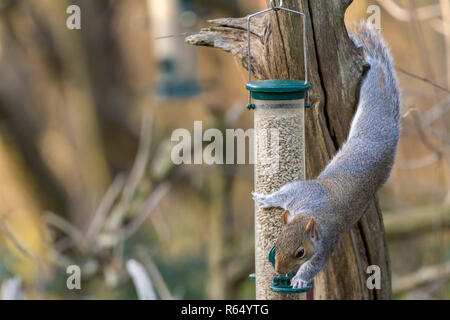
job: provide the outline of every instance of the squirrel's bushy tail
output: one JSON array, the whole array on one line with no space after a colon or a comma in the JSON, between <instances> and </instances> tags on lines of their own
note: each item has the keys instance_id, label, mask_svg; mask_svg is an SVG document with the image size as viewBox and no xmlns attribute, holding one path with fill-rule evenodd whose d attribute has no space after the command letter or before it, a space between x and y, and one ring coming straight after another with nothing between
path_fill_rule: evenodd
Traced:
<instances>
[{"instance_id":1,"label":"squirrel's bushy tail","mask_svg":"<svg viewBox=\"0 0 450 320\"><path fill-rule=\"evenodd\" d=\"M390 99L389 104L392 109L396 121L400 122L401 95L393 61L388 47L381 35L381 32L375 28L373 24L368 22L363 21L354 25L352 31L351 38L357 47L362 47L365 55L366 61L370 62L371 68L380 68L382 71L383 81L377 80L377 84L384 87L385 93L384 99ZM369 71L368 78L370 75L370 69Z\"/></svg>"},{"instance_id":2,"label":"squirrel's bushy tail","mask_svg":"<svg viewBox=\"0 0 450 320\"><path fill-rule=\"evenodd\" d=\"M401 98L399 86L390 52L379 31L376 30L372 24L364 22L355 26L351 37L355 44L364 54L365 60L371 65L361 86L358 107L350 128L348 139L324 171L320 174L319 179L337 181L348 183L344 188L349 199L353 198L360 191L361 207L388 178L394 161L401 130ZM343 175L346 179L340 179Z\"/></svg>"}]
</instances>

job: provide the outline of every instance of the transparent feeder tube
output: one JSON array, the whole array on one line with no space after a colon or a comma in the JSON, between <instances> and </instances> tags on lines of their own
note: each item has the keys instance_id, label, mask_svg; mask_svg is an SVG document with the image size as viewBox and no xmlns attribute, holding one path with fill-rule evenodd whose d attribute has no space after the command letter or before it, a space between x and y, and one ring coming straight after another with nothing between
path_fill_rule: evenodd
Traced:
<instances>
[{"instance_id":1,"label":"transparent feeder tube","mask_svg":"<svg viewBox=\"0 0 450 320\"><path fill-rule=\"evenodd\" d=\"M254 182L256 192L266 194L272 193L284 185L291 182L305 179L305 137L304 116L305 112L303 99L295 100L272 101L254 100L255 108L254 112L255 144L254 148L255 152ZM273 267L268 259L268 253L274 244L282 226L282 219L283 209L278 208L262 209L256 202L255 213L255 244L256 250L255 254L256 288L256 298L265 300L288 299L298 300L306 299L306 293L289 294L273 292L270 287L276 274Z\"/></svg>"}]
</instances>

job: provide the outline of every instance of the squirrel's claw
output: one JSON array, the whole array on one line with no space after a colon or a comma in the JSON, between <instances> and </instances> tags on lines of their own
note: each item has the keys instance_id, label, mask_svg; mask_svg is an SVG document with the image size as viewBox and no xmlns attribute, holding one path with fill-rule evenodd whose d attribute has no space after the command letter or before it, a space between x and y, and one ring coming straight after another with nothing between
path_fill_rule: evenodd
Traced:
<instances>
[{"instance_id":1,"label":"squirrel's claw","mask_svg":"<svg viewBox=\"0 0 450 320\"><path fill-rule=\"evenodd\" d=\"M255 192L250 193L252 194L252 196L253 200L258 201L258 202L263 200L266 196L263 194Z\"/></svg>"},{"instance_id":2,"label":"squirrel's claw","mask_svg":"<svg viewBox=\"0 0 450 320\"><path fill-rule=\"evenodd\" d=\"M308 286L308 282L303 280L296 276L291 280L291 284L293 288L293 289L304 288L306 288Z\"/></svg>"}]
</instances>

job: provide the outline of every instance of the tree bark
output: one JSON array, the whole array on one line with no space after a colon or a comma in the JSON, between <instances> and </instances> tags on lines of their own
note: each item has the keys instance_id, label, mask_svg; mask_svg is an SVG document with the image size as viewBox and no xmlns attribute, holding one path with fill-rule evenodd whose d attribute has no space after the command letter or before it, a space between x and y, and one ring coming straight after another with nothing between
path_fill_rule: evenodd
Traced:
<instances>
[{"instance_id":1,"label":"tree bark","mask_svg":"<svg viewBox=\"0 0 450 320\"><path fill-rule=\"evenodd\" d=\"M307 34L307 49L309 80L312 85L311 98L312 108L306 111L305 125L306 137L306 166L308 179L316 177L327 164L346 139L349 131L351 121L358 104L360 87L365 73L369 67L361 53L349 38L344 22L345 12L352 0L303 0L301 1L286 1L285 7L303 12L306 16ZM324 270L317 275L314 282L314 299L391 299L391 272L382 215L375 198L362 218L341 240L340 244ZM287 79L302 80L304 72L302 38L302 22L299 16L279 11L275 11L253 19L251 28L252 44L252 72L256 79ZM185 41L190 44L220 48L241 59L243 65L247 67L247 18L221 18L210 22L215 25L202 30L198 34L190 36ZM378 265L381 270L381 290L369 290L366 285L367 274L366 270L368 265Z\"/></svg>"}]
</instances>

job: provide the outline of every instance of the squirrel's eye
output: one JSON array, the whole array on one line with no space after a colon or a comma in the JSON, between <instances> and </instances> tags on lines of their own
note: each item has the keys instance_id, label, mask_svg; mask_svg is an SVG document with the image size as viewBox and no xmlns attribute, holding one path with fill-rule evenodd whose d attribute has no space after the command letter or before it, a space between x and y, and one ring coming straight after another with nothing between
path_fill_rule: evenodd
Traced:
<instances>
[{"instance_id":1,"label":"squirrel's eye","mask_svg":"<svg viewBox=\"0 0 450 320\"><path fill-rule=\"evenodd\" d=\"M302 248L300 248L297 252L296 257L299 258L303 257L305 253L305 250Z\"/></svg>"}]
</instances>

